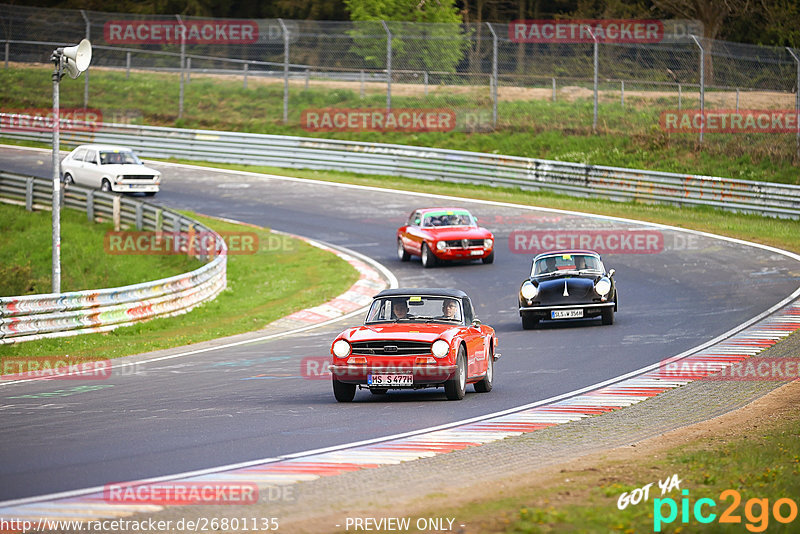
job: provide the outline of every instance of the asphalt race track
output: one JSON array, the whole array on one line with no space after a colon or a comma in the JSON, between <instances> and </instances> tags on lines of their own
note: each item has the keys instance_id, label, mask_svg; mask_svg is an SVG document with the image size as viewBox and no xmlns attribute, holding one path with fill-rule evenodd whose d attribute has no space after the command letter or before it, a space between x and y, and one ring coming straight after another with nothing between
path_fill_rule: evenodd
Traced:
<instances>
[{"instance_id":1,"label":"asphalt race track","mask_svg":"<svg viewBox=\"0 0 800 534\"><path fill-rule=\"evenodd\" d=\"M402 286L458 287L471 295L480 320L497 328L502 356L495 369L495 388L488 395L469 392L463 402L446 402L442 389L391 393L380 398L359 391L353 404L336 404L328 381L303 378L300 362L305 356L327 357L331 338L342 329L361 321L352 319L298 335L142 365L132 374L120 374L104 381L34 382L0 385L0 416L4 424L0 442L0 501L133 480L276 456L419 429L506 409L579 389L666 359L724 333L779 302L797 288L800 266L796 261L771 251L696 234L600 218L414 195L161 164L153 164L164 173L162 189L154 201L169 206L261 225L342 246L369 256L393 271ZM512 231L560 231L572 229L607 231L607 235L631 228L649 230L660 236L661 247L648 253L604 254L605 266L615 269L621 304L614 326L600 326L600 319L572 321L523 332L516 308L516 292L530 268L531 254L511 252L508 239ZM418 258L403 264L396 257L394 233L414 208L437 205L467 206L497 237L495 264L472 263L423 269ZM50 177L50 153L0 147L0 169Z\"/></svg>"}]
</instances>

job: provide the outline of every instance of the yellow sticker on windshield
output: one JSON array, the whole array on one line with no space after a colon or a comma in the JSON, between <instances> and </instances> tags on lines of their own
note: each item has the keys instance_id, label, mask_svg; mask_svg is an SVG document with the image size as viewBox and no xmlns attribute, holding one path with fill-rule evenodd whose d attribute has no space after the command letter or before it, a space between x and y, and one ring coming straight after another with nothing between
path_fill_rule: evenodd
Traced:
<instances>
[{"instance_id":1,"label":"yellow sticker on windshield","mask_svg":"<svg viewBox=\"0 0 800 534\"><path fill-rule=\"evenodd\" d=\"M563 255L562 254L562 259L566 261L571 259L571 255L567 254Z\"/></svg>"},{"instance_id":2,"label":"yellow sticker on windshield","mask_svg":"<svg viewBox=\"0 0 800 534\"><path fill-rule=\"evenodd\" d=\"M422 300L422 298L418 296L413 296L409 298L409 302L421 302Z\"/></svg>"},{"instance_id":3,"label":"yellow sticker on windshield","mask_svg":"<svg viewBox=\"0 0 800 534\"><path fill-rule=\"evenodd\" d=\"M445 214L449 215L453 215L454 213L453 211L449 211Z\"/></svg>"}]
</instances>

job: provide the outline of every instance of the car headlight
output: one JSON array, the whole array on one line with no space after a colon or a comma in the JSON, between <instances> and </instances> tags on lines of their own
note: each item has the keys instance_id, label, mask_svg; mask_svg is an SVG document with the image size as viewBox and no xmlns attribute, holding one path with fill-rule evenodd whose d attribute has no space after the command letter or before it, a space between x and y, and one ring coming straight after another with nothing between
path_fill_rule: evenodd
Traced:
<instances>
[{"instance_id":1,"label":"car headlight","mask_svg":"<svg viewBox=\"0 0 800 534\"><path fill-rule=\"evenodd\" d=\"M441 339L434 342L432 346L432 351L433 355L437 358L442 358L446 356L449 351L450 345L444 340Z\"/></svg>"},{"instance_id":2,"label":"car headlight","mask_svg":"<svg viewBox=\"0 0 800 534\"><path fill-rule=\"evenodd\" d=\"M609 279L605 278L601 278L595 285L595 290L599 295L604 296L608 294L611 288L611 283Z\"/></svg>"},{"instance_id":3,"label":"car headlight","mask_svg":"<svg viewBox=\"0 0 800 534\"><path fill-rule=\"evenodd\" d=\"M439 250L445 250L447 247L447 245L445 241L439 241L438 243L437 241L436 248Z\"/></svg>"},{"instance_id":4,"label":"car headlight","mask_svg":"<svg viewBox=\"0 0 800 534\"><path fill-rule=\"evenodd\" d=\"M526 299L529 300L533 299L538 293L538 288L534 284L527 280L522 286L520 290L521 295Z\"/></svg>"},{"instance_id":5,"label":"car headlight","mask_svg":"<svg viewBox=\"0 0 800 534\"><path fill-rule=\"evenodd\" d=\"M336 341L333 345L332 349L334 354L339 358L344 358L349 355L351 348L350 344L346 341L342 339Z\"/></svg>"},{"instance_id":6,"label":"car headlight","mask_svg":"<svg viewBox=\"0 0 800 534\"><path fill-rule=\"evenodd\" d=\"M484 242L484 248L488 249L492 248L493 244L493 240L491 239L485 239Z\"/></svg>"}]
</instances>

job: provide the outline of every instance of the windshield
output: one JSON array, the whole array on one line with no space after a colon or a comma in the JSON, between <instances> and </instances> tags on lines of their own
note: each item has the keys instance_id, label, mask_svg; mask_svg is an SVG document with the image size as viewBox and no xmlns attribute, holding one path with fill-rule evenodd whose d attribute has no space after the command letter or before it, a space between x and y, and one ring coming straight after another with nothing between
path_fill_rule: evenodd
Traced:
<instances>
[{"instance_id":1,"label":"windshield","mask_svg":"<svg viewBox=\"0 0 800 534\"><path fill-rule=\"evenodd\" d=\"M460 299L437 296L395 296L376 299L373 303L367 315L365 324L384 322L437 322L462 324L463 316Z\"/></svg>"},{"instance_id":2,"label":"windshield","mask_svg":"<svg viewBox=\"0 0 800 534\"><path fill-rule=\"evenodd\" d=\"M110 164L141 164L141 162L135 154L131 151L100 151L100 159L101 165Z\"/></svg>"},{"instance_id":3,"label":"windshield","mask_svg":"<svg viewBox=\"0 0 800 534\"><path fill-rule=\"evenodd\" d=\"M560 254L544 257L539 259L534 263L532 275L535 276L551 275L554 273L593 271L603 271L603 267L600 261L596 256L581 254Z\"/></svg>"},{"instance_id":4,"label":"windshield","mask_svg":"<svg viewBox=\"0 0 800 534\"><path fill-rule=\"evenodd\" d=\"M448 210L446 211L438 211L425 213L422 222L422 227L472 226L476 225L472 216L467 210Z\"/></svg>"}]
</instances>

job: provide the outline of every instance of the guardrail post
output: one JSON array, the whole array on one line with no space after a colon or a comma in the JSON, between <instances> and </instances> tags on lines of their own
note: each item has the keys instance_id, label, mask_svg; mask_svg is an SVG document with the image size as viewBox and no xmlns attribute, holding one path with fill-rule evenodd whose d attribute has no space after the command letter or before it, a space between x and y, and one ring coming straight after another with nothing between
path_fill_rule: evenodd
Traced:
<instances>
[{"instance_id":1,"label":"guardrail post","mask_svg":"<svg viewBox=\"0 0 800 534\"><path fill-rule=\"evenodd\" d=\"M163 232L163 210L159 209L156 209L155 214L154 226L154 230L158 233Z\"/></svg>"},{"instance_id":2,"label":"guardrail post","mask_svg":"<svg viewBox=\"0 0 800 534\"><path fill-rule=\"evenodd\" d=\"M95 218L94 201L95 193L93 189L87 192L86 204L87 218L89 222L94 222Z\"/></svg>"},{"instance_id":3,"label":"guardrail post","mask_svg":"<svg viewBox=\"0 0 800 534\"><path fill-rule=\"evenodd\" d=\"M278 17L278 21L282 29L284 41L284 87L283 110L283 123L288 124L288 112L289 90L289 59L290 55L289 42L289 33L287 28L282 19Z\"/></svg>"},{"instance_id":4,"label":"guardrail post","mask_svg":"<svg viewBox=\"0 0 800 534\"><path fill-rule=\"evenodd\" d=\"M120 231L121 223L121 197L117 195L113 195L112 200L112 219L115 232L116 231Z\"/></svg>"},{"instance_id":5,"label":"guardrail post","mask_svg":"<svg viewBox=\"0 0 800 534\"><path fill-rule=\"evenodd\" d=\"M137 230L141 231L143 228L143 205L141 202L137 202L136 205L135 218L135 222Z\"/></svg>"},{"instance_id":6,"label":"guardrail post","mask_svg":"<svg viewBox=\"0 0 800 534\"><path fill-rule=\"evenodd\" d=\"M392 73L392 35L385 20L381 20L381 22L387 35L387 66L386 70L387 74L387 86L386 107L387 111L391 110L391 95Z\"/></svg>"},{"instance_id":7,"label":"guardrail post","mask_svg":"<svg viewBox=\"0 0 800 534\"><path fill-rule=\"evenodd\" d=\"M33 209L33 196L34 178L30 177L26 179L26 192L25 196L26 202L26 210L32 213Z\"/></svg>"},{"instance_id":8,"label":"guardrail post","mask_svg":"<svg viewBox=\"0 0 800 534\"><path fill-rule=\"evenodd\" d=\"M177 233L181 233L182 223L181 218L178 216L174 216L173 219L173 231Z\"/></svg>"}]
</instances>

